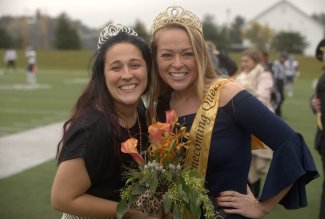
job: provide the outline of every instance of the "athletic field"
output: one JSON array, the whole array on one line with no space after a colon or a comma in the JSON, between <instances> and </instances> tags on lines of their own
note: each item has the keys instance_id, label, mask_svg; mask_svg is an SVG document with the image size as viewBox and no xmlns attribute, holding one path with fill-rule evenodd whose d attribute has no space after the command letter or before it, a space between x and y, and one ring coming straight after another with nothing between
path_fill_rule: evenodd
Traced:
<instances>
[{"instance_id":1,"label":"athletic field","mask_svg":"<svg viewBox=\"0 0 325 219\"><path fill-rule=\"evenodd\" d=\"M67 51L63 52L51 51L38 51L38 59L37 86L31 86L26 83L25 67L26 63L23 56L23 51L18 51L18 67L17 71L4 72L4 63L0 61L0 136L6 136L41 126L64 121L68 116L75 101L88 79L88 62L92 51ZM15 175L0 180L0 219L22 218L27 219L57 219L61 214L51 209L50 202L50 190L56 167L55 160L51 160ZM313 92L312 84L314 79L320 75L322 65L312 57L305 57L299 56L295 58L300 62L300 75L297 79L294 86L294 96L286 98L283 108L283 117L290 125L304 136L317 164L318 170L322 172L319 156L313 147L313 140L315 132L315 118L310 109L308 100ZM317 218L323 176L307 185L309 207L292 211L285 210L282 206L278 206L266 219L302 219ZM3 50L0 50L0 58L3 58ZM232 55L238 61L238 55ZM26 145L32 148L33 145Z\"/></svg>"}]
</instances>

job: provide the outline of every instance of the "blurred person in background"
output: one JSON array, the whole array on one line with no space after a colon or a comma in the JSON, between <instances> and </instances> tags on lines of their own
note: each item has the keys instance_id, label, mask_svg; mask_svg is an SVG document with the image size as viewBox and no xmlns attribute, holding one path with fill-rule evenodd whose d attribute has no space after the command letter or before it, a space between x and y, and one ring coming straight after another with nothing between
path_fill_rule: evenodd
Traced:
<instances>
[{"instance_id":1,"label":"blurred person in background","mask_svg":"<svg viewBox=\"0 0 325 219\"><path fill-rule=\"evenodd\" d=\"M285 98L284 94L285 82L286 84L285 66L284 64L286 59L286 55L285 53L281 53L278 57L273 63L272 67L272 71L275 84L275 87L279 95L279 99L275 109L275 113L279 116L280 116L281 118L282 114L281 108Z\"/></svg>"},{"instance_id":2,"label":"blurred person in background","mask_svg":"<svg viewBox=\"0 0 325 219\"><path fill-rule=\"evenodd\" d=\"M271 96L271 102L273 109L277 109L279 104L281 101L281 96L274 82L274 85L272 89ZM263 63L264 61L266 68L267 66L268 71L272 73L272 77L273 75L272 69L273 65L273 62L271 60L267 51L263 51L262 53Z\"/></svg>"},{"instance_id":3,"label":"blurred person in background","mask_svg":"<svg viewBox=\"0 0 325 219\"><path fill-rule=\"evenodd\" d=\"M206 44L211 60L212 61L215 68L215 70L219 76L230 76L234 75L237 71L238 68L236 64L225 52L219 51L214 43L210 41L206 41Z\"/></svg>"},{"instance_id":4,"label":"blurred person in background","mask_svg":"<svg viewBox=\"0 0 325 219\"><path fill-rule=\"evenodd\" d=\"M298 70L299 64L297 60L295 60L293 55L287 55L287 58L284 63L285 68L286 82L285 86L286 90L288 96L291 97L293 96L293 87L295 78L299 75Z\"/></svg>"},{"instance_id":5,"label":"blurred person in background","mask_svg":"<svg viewBox=\"0 0 325 219\"><path fill-rule=\"evenodd\" d=\"M315 93L312 98L311 103L313 111L316 113L317 119L317 129L315 137L315 148L319 153L321 157L322 164L323 170L323 176L325 176L325 129L324 131L325 125L325 105L321 103L325 103L325 46L325 39L322 39L319 43L316 49L315 55L317 60L321 61L323 64L323 72L319 78L316 86ZM320 205L319 219L325 219L325 178L322 186L322 191Z\"/></svg>"},{"instance_id":6,"label":"blurred person in background","mask_svg":"<svg viewBox=\"0 0 325 219\"><path fill-rule=\"evenodd\" d=\"M241 63L240 67L239 72L236 76L236 81L243 86L244 90L245 89L255 96L266 106L272 111L275 112L271 103L271 94L273 87L273 80L272 75L268 68L265 64L263 60L262 54L259 50L254 48L251 48L244 51L241 56ZM273 153L271 149L267 147L264 149L260 149L252 150L252 159L248 179L249 185L255 197L259 197L262 178L268 171L272 158Z\"/></svg>"},{"instance_id":7,"label":"blurred person in background","mask_svg":"<svg viewBox=\"0 0 325 219\"><path fill-rule=\"evenodd\" d=\"M36 60L37 56L36 51L32 48L34 47L28 46L25 52L25 56L27 61L27 83L30 85L36 85L37 83L36 70L37 72Z\"/></svg>"},{"instance_id":8,"label":"blurred person in background","mask_svg":"<svg viewBox=\"0 0 325 219\"><path fill-rule=\"evenodd\" d=\"M16 72L16 68L17 56L16 50L12 48L8 48L10 49L7 49L4 55L4 60L6 64L5 71L6 72L11 69L15 72Z\"/></svg>"},{"instance_id":9,"label":"blurred person in background","mask_svg":"<svg viewBox=\"0 0 325 219\"><path fill-rule=\"evenodd\" d=\"M269 57L269 53L265 51L263 51L262 54L262 59L264 63L267 68L267 70L271 72L272 74L272 69L273 63L270 59Z\"/></svg>"}]
</instances>

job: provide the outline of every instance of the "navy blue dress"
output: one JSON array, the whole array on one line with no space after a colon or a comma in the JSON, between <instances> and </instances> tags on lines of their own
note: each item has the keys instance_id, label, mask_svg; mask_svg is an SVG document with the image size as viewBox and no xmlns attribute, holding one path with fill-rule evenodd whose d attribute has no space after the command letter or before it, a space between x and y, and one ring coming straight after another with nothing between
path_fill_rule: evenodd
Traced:
<instances>
[{"instance_id":1,"label":"navy blue dress","mask_svg":"<svg viewBox=\"0 0 325 219\"><path fill-rule=\"evenodd\" d=\"M293 186L286 196L281 200L280 204L289 209L293 209L307 206L307 200L305 186L307 183L319 176L310 152L301 135L293 130L279 117L267 109L264 105L248 92L244 90L239 93L223 107L219 107L212 136L206 178L206 186L211 196L216 197L218 193L227 190L233 190L245 194L247 193L247 181L251 158L251 133L260 139L274 151L273 159L261 194L260 200L264 200L272 197L291 184L293 184ZM158 120L164 121L164 112L169 109L169 97L159 99L157 110ZM179 117L179 122L185 125L189 130L196 114L191 114L185 116ZM229 215L230 219L239 218L246 218L240 215Z\"/></svg>"}]
</instances>

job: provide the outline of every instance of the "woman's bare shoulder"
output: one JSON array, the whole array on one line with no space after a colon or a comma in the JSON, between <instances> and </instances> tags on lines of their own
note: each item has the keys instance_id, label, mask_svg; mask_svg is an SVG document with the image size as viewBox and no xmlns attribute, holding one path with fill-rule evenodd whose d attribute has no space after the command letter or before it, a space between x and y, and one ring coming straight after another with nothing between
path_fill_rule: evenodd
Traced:
<instances>
[{"instance_id":1,"label":"woman's bare shoulder","mask_svg":"<svg viewBox=\"0 0 325 219\"><path fill-rule=\"evenodd\" d=\"M219 106L221 106L221 107L225 105L237 94L241 91L243 90L242 86L238 83L234 81L229 81L228 83L224 84L224 85L221 91L220 96Z\"/></svg>"}]
</instances>

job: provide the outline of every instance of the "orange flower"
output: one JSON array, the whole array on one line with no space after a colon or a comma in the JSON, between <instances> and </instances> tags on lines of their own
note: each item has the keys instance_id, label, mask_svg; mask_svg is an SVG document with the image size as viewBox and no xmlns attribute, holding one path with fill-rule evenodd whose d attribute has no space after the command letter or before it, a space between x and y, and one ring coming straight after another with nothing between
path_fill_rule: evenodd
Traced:
<instances>
[{"instance_id":1,"label":"orange flower","mask_svg":"<svg viewBox=\"0 0 325 219\"><path fill-rule=\"evenodd\" d=\"M155 144L159 144L161 142L162 138L164 135L164 133L168 133L170 129L171 124L158 122L149 126L148 131L151 142Z\"/></svg>"},{"instance_id":2,"label":"orange flower","mask_svg":"<svg viewBox=\"0 0 325 219\"><path fill-rule=\"evenodd\" d=\"M168 131L171 132L172 132L175 125L178 119L176 112L174 110L170 110L165 112L166 116L166 123L172 124L171 125L171 130Z\"/></svg>"},{"instance_id":3,"label":"orange flower","mask_svg":"<svg viewBox=\"0 0 325 219\"><path fill-rule=\"evenodd\" d=\"M144 160L142 156L138 153L137 149L137 145L138 141L136 138L129 138L129 139L122 143L121 144L121 150L123 153L127 153L131 155L136 162L140 165L142 165L144 164Z\"/></svg>"}]
</instances>

